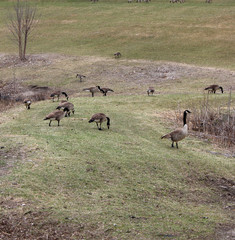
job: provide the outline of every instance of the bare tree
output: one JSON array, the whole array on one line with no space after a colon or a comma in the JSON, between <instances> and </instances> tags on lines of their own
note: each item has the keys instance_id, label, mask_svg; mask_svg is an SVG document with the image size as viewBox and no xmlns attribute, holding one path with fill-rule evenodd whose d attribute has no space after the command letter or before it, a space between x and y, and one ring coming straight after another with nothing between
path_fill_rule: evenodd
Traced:
<instances>
[{"instance_id":1,"label":"bare tree","mask_svg":"<svg viewBox=\"0 0 235 240\"><path fill-rule=\"evenodd\" d=\"M19 52L19 57L22 61L26 60L26 52L29 35L30 35L34 27L38 21L36 17L37 8L35 7L30 6L28 2L26 1L17 0L17 3L14 5L13 10L9 15L8 22L8 28L12 35L12 40L17 44Z\"/></svg>"}]
</instances>

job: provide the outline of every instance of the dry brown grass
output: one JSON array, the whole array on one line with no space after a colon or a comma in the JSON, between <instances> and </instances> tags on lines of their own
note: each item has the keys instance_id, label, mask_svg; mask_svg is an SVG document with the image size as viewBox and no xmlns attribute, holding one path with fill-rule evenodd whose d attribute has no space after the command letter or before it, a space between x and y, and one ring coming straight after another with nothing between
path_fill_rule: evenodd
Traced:
<instances>
[{"instance_id":1,"label":"dry brown grass","mask_svg":"<svg viewBox=\"0 0 235 240\"><path fill-rule=\"evenodd\" d=\"M205 94L202 102L196 107L191 107L192 113L189 121L191 125L191 129L195 132L198 132L200 137L206 138L225 147L234 148L235 140L235 109L232 105L232 91L231 88L228 96L227 103L223 105L219 105L212 102L209 96L209 94ZM176 118L178 121L182 121L182 113L179 109L176 112Z\"/></svg>"}]
</instances>

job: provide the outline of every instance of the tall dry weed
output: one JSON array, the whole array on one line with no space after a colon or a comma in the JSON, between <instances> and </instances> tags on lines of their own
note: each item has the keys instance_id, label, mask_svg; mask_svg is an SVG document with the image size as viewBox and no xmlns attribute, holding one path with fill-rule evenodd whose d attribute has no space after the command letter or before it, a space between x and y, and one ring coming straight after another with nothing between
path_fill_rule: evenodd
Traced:
<instances>
[{"instance_id":1,"label":"tall dry weed","mask_svg":"<svg viewBox=\"0 0 235 240\"><path fill-rule=\"evenodd\" d=\"M197 106L191 107L190 109L192 113L189 119L189 124L194 133L195 134L201 137L209 139L226 147L235 147L235 109L232 105L232 91L230 90L228 98L227 103L223 105L219 105L211 101L209 94L205 94L202 102ZM177 121L182 121L182 111L179 110L175 111Z\"/></svg>"}]
</instances>

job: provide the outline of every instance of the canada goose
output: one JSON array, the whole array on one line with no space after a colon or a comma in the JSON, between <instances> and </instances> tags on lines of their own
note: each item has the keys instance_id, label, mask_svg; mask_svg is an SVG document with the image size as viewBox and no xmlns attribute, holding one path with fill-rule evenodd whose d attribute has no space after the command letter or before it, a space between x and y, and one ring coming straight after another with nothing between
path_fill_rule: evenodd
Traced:
<instances>
[{"instance_id":1,"label":"canada goose","mask_svg":"<svg viewBox=\"0 0 235 240\"><path fill-rule=\"evenodd\" d=\"M115 58L120 58L121 57L121 53L119 52L118 52L114 54Z\"/></svg>"},{"instance_id":2,"label":"canada goose","mask_svg":"<svg viewBox=\"0 0 235 240\"><path fill-rule=\"evenodd\" d=\"M222 94L223 92L223 88L221 86L217 85L211 85L204 89L204 90L208 90L208 93L211 92L215 94L218 89L221 89Z\"/></svg>"},{"instance_id":3,"label":"canada goose","mask_svg":"<svg viewBox=\"0 0 235 240\"><path fill-rule=\"evenodd\" d=\"M57 91L55 92L54 92L49 96L53 98L53 102L54 102L54 98L57 97L58 98L58 102L61 94L65 95L65 96L68 101L69 98L66 92Z\"/></svg>"},{"instance_id":4,"label":"canada goose","mask_svg":"<svg viewBox=\"0 0 235 240\"><path fill-rule=\"evenodd\" d=\"M59 110L62 108L65 109L66 108L69 110L67 111L66 112L65 117L69 116L70 118L70 114L71 110L74 115L75 110L74 109L74 105L72 103L65 101L64 103L64 101L60 103L56 109Z\"/></svg>"},{"instance_id":5,"label":"canada goose","mask_svg":"<svg viewBox=\"0 0 235 240\"><path fill-rule=\"evenodd\" d=\"M152 96L155 91L153 87L149 87L149 89L147 91L148 96L149 96L151 92Z\"/></svg>"},{"instance_id":6,"label":"canada goose","mask_svg":"<svg viewBox=\"0 0 235 240\"><path fill-rule=\"evenodd\" d=\"M97 87L103 94L103 96L106 96L107 92L114 92L112 89L108 88L100 88L100 86L97 86Z\"/></svg>"},{"instance_id":7,"label":"canada goose","mask_svg":"<svg viewBox=\"0 0 235 240\"><path fill-rule=\"evenodd\" d=\"M24 99L23 103L25 104L27 110L28 109L29 110L30 109L31 101L30 99Z\"/></svg>"},{"instance_id":8,"label":"canada goose","mask_svg":"<svg viewBox=\"0 0 235 240\"><path fill-rule=\"evenodd\" d=\"M176 146L178 149L178 142L185 138L187 136L188 132L188 126L186 122L187 114L188 113L192 113L188 110L185 110L183 116L183 128L178 128L175 130L161 137L161 139L166 138L170 138L172 141L172 147L174 147L174 142L176 142Z\"/></svg>"},{"instance_id":9,"label":"canada goose","mask_svg":"<svg viewBox=\"0 0 235 240\"><path fill-rule=\"evenodd\" d=\"M94 93L96 92L100 92L100 90L96 87L92 87L88 88L84 88L83 91L88 91L92 93L92 97L94 97Z\"/></svg>"},{"instance_id":10,"label":"canada goose","mask_svg":"<svg viewBox=\"0 0 235 240\"><path fill-rule=\"evenodd\" d=\"M81 83L82 81L82 79L85 78L86 78L86 76L79 74L78 75L77 73L76 78L79 78L80 80Z\"/></svg>"},{"instance_id":11,"label":"canada goose","mask_svg":"<svg viewBox=\"0 0 235 240\"><path fill-rule=\"evenodd\" d=\"M98 129L101 130L102 130L101 128L101 124L107 120L107 127L109 130L110 124L110 118L108 117L103 113L97 113L93 115L89 121L89 123L94 122L96 122L97 126ZM99 128L98 123L100 123L100 127Z\"/></svg>"},{"instance_id":12,"label":"canada goose","mask_svg":"<svg viewBox=\"0 0 235 240\"><path fill-rule=\"evenodd\" d=\"M59 110L56 110L47 115L43 120L50 120L49 125L50 126L51 126L51 122L54 120L58 121L58 126L60 126L59 123L61 119L65 116L65 113L69 111L67 108L64 108L63 111Z\"/></svg>"}]
</instances>

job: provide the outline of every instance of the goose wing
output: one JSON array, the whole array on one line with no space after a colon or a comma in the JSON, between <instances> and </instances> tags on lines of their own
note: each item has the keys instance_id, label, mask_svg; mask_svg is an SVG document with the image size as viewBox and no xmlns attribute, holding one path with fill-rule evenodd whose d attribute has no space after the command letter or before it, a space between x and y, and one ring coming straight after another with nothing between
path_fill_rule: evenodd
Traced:
<instances>
[{"instance_id":1,"label":"goose wing","mask_svg":"<svg viewBox=\"0 0 235 240\"><path fill-rule=\"evenodd\" d=\"M45 117L45 121L47 119L55 119L59 118L64 115L64 112L60 110L56 110L52 112Z\"/></svg>"},{"instance_id":2,"label":"goose wing","mask_svg":"<svg viewBox=\"0 0 235 240\"><path fill-rule=\"evenodd\" d=\"M183 130L180 128L178 128L173 131L161 137L162 138L171 138L173 140L177 139L181 137L183 133Z\"/></svg>"},{"instance_id":3,"label":"goose wing","mask_svg":"<svg viewBox=\"0 0 235 240\"><path fill-rule=\"evenodd\" d=\"M106 119L106 115L102 113L97 113L95 114L90 118L95 121L96 120Z\"/></svg>"},{"instance_id":4,"label":"goose wing","mask_svg":"<svg viewBox=\"0 0 235 240\"><path fill-rule=\"evenodd\" d=\"M60 103L58 107L71 109L75 107L74 106L72 103L68 102L62 102L64 103Z\"/></svg>"},{"instance_id":5,"label":"goose wing","mask_svg":"<svg viewBox=\"0 0 235 240\"><path fill-rule=\"evenodd\" d=\"M83 91L86 91L95 92L98 91L96 92L101 91L96 87L91 87L89 88L84 88Z\"/></svg>"},{"instance_id":6,"label":"goose wing","mask_svg":"<svg viewBox=\"0 0 235 240\"><path fill-rule=\"evenodd\" d=\"M179 141L183 139L187 136L187 132L183 131L183 129L181 128L177 128L179 129L176 129L170 133L170 138L171 136L172 141Z\"/></svg>"}]
</instances>

